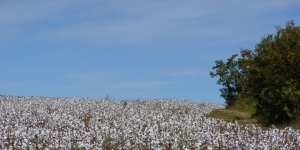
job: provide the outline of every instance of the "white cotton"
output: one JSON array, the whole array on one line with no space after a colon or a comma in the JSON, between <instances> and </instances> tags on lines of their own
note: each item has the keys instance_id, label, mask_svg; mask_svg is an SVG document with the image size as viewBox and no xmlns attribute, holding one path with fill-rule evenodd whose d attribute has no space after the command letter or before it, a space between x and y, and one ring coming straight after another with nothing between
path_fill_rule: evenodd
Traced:
<instances>
[{"instance_id":1,"label":"white cotton","mask_svg":"<svg viewBox=\"0 0 300 150\"><path fill-rule=\"evenodd\" d=\"M176 100L162 100L164 99L152 100L128 101L125 108L122 101L110 101L75 98L14 97L10 96L0 96L1 109L0 118L0 132L2 136L0 138L0 149L4 149L4 144L9 137L11 139L16 138L14 145L20 145L19 149L35 149L35 142L39 142L38 148L42 149L45 144L47 149L53 149L57 148L64 149L73 149L77 146L88 149L101 149L105 146L115 149L156 149L165 150L169 145L171 149L212 149L220 147L224 149L295 149L300 147L300 133L291 128L287 128L280 130L274 127L266 131L262 130L257 126L240 126L237 122L233 123L228 123L223 120L205 117L205 115L215 109L225 108L223 105L208 103L200 103ZM4 98L9 99L9 101L4 101ZM10 149L17 149L15 146Z\"/></svg>"}]
</instances>

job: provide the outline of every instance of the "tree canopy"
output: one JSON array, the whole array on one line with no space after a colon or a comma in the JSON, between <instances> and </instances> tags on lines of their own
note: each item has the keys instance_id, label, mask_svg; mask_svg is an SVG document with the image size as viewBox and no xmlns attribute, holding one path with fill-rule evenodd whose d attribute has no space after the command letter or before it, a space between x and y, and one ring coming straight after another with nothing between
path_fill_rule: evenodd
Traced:
<instances>
[{"instance_id":1,"label":"tree canopy","mask_svg":"<svg viewBox=\"0 0 300 150\"><path fill-rule=\"evenodd\" d=\"M241 57L237 58L237 54L232 55L225 64L223 61L216 61L216 65L212 68L217 71L210 73L211 77L219 76L221 78L216 82L224 86L224 88L220 90L222 94L221 95L229 106L231 106L242 96L252 100L255 104L256 115L260 122L266 124L277 124L288 123L296 118L300 113L300 27L295 26L293 21L286 22L286 28L281 28L280 26L276 26L277 32L275 35L271 34L263 38L253 51L252 50L242 49L240 53Z\"/></svg>"},{"instance_id":2,"label":"tree canopy","mask_svg":"<svg viewBox=\"0 0 300 150\"><path fill-rule=\"evenodd\" d=\"M217 64L212 68L216 70L216 72L210 72L210 76L213 77L219 76L219 78L217 82L220 85L224 86L224 88L220 89L221 93L221 97L222 97L226 100L226 104L229 106L233 105L238 95L241 91L241 89L239 79L240 79L242 75L238 64L239 63L236 59L236 58L238 55L239 54L235 54L228 58L226 63L225 63L221 60L219 60L215 62Z\"/></svg>"}]
</instances>

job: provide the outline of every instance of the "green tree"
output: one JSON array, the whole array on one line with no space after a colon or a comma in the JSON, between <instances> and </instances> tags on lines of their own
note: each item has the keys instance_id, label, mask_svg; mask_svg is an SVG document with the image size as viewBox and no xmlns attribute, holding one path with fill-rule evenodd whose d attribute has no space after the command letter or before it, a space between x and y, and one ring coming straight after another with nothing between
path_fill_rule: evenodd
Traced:
<instances>
[{"instance_id":1,"label":"green tree","mask_svg":"<svg viewBox=\"0 0 300 150\"><path fill-rule=\"evenodd\" d=\"M256 116L260 122L267 125L272 124L279 124L288 123L297 118L300 114L300 27L295 26L294 21L288 21L284 29L279 26L276 26L277 32L275 35L269 35L263 38L253 51L245 49L240 51L241 57L237 58L237 54L231 56L225 64L222 60L216 61L216 64L213 68L216 72L210 72L210 76L213 77L219 76L218 84L224 86L224 88L220 89L221 95L226 101L229 107L230 106L238 102L250 102L255 105Z\"/></svg>"},{"instance_id":2,"label":"green tree","mask_svg":"<svg viewBox=\"0 0 300 150\"><path fill-rule=\"evenodd\" d=\"M228 58L226 63L225 63L221 60L215 61L216 65L211 68L215 70L215 72L210 72L210 76L213 78L214 77L219 76L219 78L217 82L217 84L221 85L225 88L220 89L221 93L221 95L220 96L224 98L228 107L232 106L234 104L242 89L242 86L240 85L242 77L242 71L239 66L239 62L240 61L235 58L239 55L235 54Z\"/></svg>"},{"instance_id":3,"label":"green tree","mask_svg":"<svg viewBox=\"0 0 300 150\"><path fill-rule=\"evenodd\" d=\"M285 30L278 26L276 27L277 31L277 35L269 35L263 38L259 44L257 44L254 51L245 50L241 51L242 59L241 68L244 72L247 80L246 85L248 95L257 101L256 108L256 114L260 121L261 122L267 124L276 124L287 123L296 118L297 114L299 114L300 78L300 28L295 26L294 22L292 21L286 23Z\"/></svg>"}]
</instances>

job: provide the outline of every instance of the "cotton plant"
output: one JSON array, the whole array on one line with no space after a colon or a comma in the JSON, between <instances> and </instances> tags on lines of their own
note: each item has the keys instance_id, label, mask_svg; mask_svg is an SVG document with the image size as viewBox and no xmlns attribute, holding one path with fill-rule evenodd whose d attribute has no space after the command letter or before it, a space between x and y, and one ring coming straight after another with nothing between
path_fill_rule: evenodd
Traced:
<instances>
[{"instance_id":1,"label":"cotton plant","mask_svg":"<svg viewBox=\"0 0 300 150\"><path fill-rule=\"evenodd\" d=\"M97 100L78 98L21 97L7 96L0 96L0 149L110 149L158 149L162 150L169 149L255 149L300 149L300 135L299 130L294 130L291 128L287 128L280 130L274 127L265 131L256 126L243 126L236 123L229 123L222 120L207 117L207 114L216 109L221 109L226 107L224 105L209 103L200 103L178 100L167 100L163 99L147 100L136 100L116 101L101 99Z\"/></svg>"}]
</instances>

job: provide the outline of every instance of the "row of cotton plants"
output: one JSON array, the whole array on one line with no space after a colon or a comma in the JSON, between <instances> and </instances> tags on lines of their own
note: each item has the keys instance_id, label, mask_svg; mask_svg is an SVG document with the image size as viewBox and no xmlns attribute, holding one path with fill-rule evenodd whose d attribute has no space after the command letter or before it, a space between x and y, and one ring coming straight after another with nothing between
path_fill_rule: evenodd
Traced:
<instances>
[{"instance_id":1,"label":"row of cotton plants","mask_svg":"<svg viewBox=\"0 0 300 150\"><path fill-rule=\"evenodd\" d=\"M101 149L139 149L143 150L152 149L217 149L300 149L300 133L290 128L279 130L274 128L264 131L255 126L242 126L235 123L227 123L224 121L206 117L208 113L215 109L225 108L223 105L208 103L200 103L177 100L140 100L122 101L96 100L76 98L62 98L28 97L0 96L0 149L47 149L51 150L58 149L84 149L88 150Z\"/></svg>"}]
</instances>

